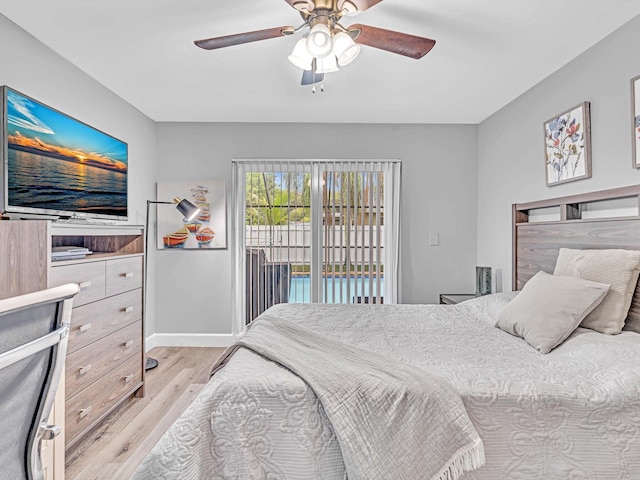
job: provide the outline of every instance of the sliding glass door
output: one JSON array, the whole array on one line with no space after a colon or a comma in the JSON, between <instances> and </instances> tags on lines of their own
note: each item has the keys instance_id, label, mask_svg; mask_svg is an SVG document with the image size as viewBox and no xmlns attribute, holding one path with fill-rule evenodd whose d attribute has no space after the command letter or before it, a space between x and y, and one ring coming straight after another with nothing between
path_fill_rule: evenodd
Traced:
<instances>
[{"instance_id":1,"label":"sliding glass door","mask_svg":"<svg viewBox=\"0 0 640 480\"><path fill-rule=\"evenodd\" d=\"M252 161L234 161L234 250L235 272L234 333L238 333L259 314L276 303L396 303L398 295L399 197L401 163L397 161Z\"/></svg>"}]
</instances>

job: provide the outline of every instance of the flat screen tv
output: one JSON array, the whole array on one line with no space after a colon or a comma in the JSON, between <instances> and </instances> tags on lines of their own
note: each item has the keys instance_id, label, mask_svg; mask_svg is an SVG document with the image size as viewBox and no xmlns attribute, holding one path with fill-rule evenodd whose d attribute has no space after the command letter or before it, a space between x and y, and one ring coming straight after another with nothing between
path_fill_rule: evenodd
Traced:
<instances>
[{"instance_id":1,"label":"flat screen tv","mask_svg":"<svg viewBox=\"0 0 640 480\"><path fill-rule=\"evenodd\" d=\"M0 155L0 212L15 216L47 215L58 218L127 220L127 208L128 144L6 86L2 86L2 117Z\"/></svg>"}]
</instances>

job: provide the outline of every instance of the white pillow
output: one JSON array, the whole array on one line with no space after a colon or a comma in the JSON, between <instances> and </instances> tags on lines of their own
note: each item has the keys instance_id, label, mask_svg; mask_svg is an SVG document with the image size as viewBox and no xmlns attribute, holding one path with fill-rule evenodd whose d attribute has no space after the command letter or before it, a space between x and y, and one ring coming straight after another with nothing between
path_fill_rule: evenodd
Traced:
<instances>
[{"instance_id":1,"label":"white pillow","mask_svg":"<svg viewBox=\"0 0 640 480\"><path fill-rule=\"evenodd\" d=\"M624 325L631 303L640 272L640 251L617 249L593 250L581 250L561 248L559 254L555 268L554 275L561 275L579 277L583 279L609 284L611 287L603 302L584 319L581 326L595 330L602 333L613 334L620 333Z\"/></svg>"},{"instance_id":2,"label":"white pillow","mask_svg":"<svg viewBox=\"0 0 640 480\"><path fill-rule=\"evenodd\" d=\"M603 300L609 289L609 285L582 279L576 277L551 275L540 271L527 282L519 294L502 309L495 326L513 335L520 337L543 354L549 353L552 349L561 344L580 324L585 317Z\"/></svg>"},{"instance_id":3,"label":"white pillow","mask_svg":"<svg viewBox=\"0 0 640 480\"><path fill-rule=\"evenodd\" d=\"M463 303L466 307L474 309L474 315L492 325L496 323L499 315L502 310L519 292L517 291L511 291L509 292L502 292L479 296L472 299L468 300Z\"/></svg>"}]
</instances>

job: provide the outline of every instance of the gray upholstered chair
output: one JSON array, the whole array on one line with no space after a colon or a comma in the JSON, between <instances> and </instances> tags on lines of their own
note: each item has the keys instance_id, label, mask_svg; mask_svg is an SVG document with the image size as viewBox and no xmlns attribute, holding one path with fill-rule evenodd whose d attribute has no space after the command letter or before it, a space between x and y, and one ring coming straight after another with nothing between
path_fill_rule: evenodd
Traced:
<instances>
[{"instance_id":1,"label":"gray upholstered chair","mask_svg":"<svg viewBox=\"0 0 640 480\"><path fill-rule=\"evenodd\" d=\"M40 440L54 438L60 430L57 426L48 425L48 419L64 365L68 337L72 298L78 291L77 285L69 284L63 286L7 299L0 301L0 477L9 479L42 479L43 475L40 457Z\"/></svg>"}]
</instances>

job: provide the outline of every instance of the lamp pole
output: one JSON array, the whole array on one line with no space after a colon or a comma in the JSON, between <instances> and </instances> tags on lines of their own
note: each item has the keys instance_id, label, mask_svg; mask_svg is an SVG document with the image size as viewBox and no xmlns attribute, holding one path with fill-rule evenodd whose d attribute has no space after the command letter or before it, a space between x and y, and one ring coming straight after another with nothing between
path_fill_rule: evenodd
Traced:
<instances>
[{"instance_id":1,"label":"lamp pole","mask_svg":"<svg viewBox=\"0 0 640 480\"><path fill-rule=\"evenodd\" d=\"M146 211L145 234L145 247L143 281L144 285L143 292L143 325L146 332L147 316L147 283L149 250L150 208L151 204L163 204L176 205L177 210L188 220L192 220L200 213L200 209L186 199L182 200L176 196L171 202L165 201L161 201L147 200ZM157 360L151 357L145 357L145 371L155 368L158 364Z\"/></svg>"},{"instance_id":2,"label":"lamp pole","mask_svg":"<svg viewBox=\"0 0 640 480\"><path fill-rule=\"evenodd\" d=\"M144 276L143 281L144 282L143 295L143 324L146 332L147 324L147 287L148 283L147 279L148 271L149 241L149 232L150 226L149 222L150 218L150 208L151 204L172 204L172 202L147 200L146 209L145 238ZM145 370L149 370L158 366L158 362L157 359L147 356L145 359Z\"/></svg>"}]
</instances>

